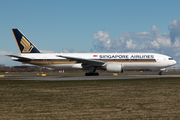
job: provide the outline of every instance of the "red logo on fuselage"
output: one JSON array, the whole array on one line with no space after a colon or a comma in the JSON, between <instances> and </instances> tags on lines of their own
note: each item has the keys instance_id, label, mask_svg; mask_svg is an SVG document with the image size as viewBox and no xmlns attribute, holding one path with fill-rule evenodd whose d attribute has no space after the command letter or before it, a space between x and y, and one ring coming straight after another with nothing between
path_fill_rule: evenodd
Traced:
<instances>
[{"instance_id":1,"label":"red logo on fuselage","mask_svg":"<svg viewBox=\"0 0 180 120\"><path fill-rule=\"evenodd\" d=\"M98 57L98 55L93 55L93 57Z\"/></svg>"}]
</instances>

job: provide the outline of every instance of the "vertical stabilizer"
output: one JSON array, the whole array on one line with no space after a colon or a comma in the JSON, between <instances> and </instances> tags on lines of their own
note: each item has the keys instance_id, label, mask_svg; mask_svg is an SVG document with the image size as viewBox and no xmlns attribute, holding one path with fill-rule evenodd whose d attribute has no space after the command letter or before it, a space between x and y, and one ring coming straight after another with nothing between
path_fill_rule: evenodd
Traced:
<instances>
[{"instance_id":1,"label":"vertical stabilizer","mask_svg":"<svg viewBox=\"0 0 180 120\"><path fill-rule=\"evenodd\" d=\"M40 51L26 38L24 34L23 36L23 33L17 29L12 29L12 31L14 35L16 41L20 51L20 53L40 53Z\"/></svg>"}]
</instances>

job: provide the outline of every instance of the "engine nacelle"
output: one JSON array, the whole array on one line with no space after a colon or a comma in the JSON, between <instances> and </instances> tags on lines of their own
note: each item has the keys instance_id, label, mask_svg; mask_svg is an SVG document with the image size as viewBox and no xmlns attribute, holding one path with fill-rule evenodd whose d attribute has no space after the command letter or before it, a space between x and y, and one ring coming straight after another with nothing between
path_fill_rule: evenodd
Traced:
<instances>
[{"instance_id":1,"label":"engine nacelle","mask_svg":"<svg viewBox=\"0 0 180 120\"><path fill-rule=\"evenodd\" d=\"M124 72L123 71L123 65L119 63L107 63L106 68L107 72L120 73Z\"/></svg>"}]
</instances>

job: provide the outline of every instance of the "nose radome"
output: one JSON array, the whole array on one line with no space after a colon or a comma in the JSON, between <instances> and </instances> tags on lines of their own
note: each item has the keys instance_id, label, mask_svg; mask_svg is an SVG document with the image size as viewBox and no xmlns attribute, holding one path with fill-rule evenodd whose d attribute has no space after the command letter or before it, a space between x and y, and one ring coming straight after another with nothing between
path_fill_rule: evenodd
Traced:
<instances>
[{"instance_id":1,"label":"nose radome","mask_svg":"<svg viewBox=\"0 0 180 120\"><path fill-rule=\"evenodd\" d=\"M176 64L177 62L174 60L170 60L169 63L170 66L172 66Z\"/></svg>"},{"instance_id":2,"label":"nose radome","mask_svg":"<svg viewBox=\"0 0 180 120\"><path fill-rule=\"evenodd\" d=\"M173 65L175 65L177 63L174 59L171 63Z\"/></svg>"}]
</instances>

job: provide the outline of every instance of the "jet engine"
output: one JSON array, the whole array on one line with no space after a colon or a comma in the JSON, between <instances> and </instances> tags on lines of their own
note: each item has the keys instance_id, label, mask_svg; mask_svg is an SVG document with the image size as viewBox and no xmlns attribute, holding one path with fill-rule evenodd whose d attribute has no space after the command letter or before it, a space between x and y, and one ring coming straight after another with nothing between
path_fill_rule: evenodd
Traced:
<instances>
[{"instance_id":1,"label":"jet engine","mask_svg":"<svg viewBox=\"0 0 180 120\"><path fill-rule=\"evenodd\" d=\"M119 63L107 63L106 65L106 69L108 72L121 73L123 72L123 65Z\"/></svg>"}]
</instances>

